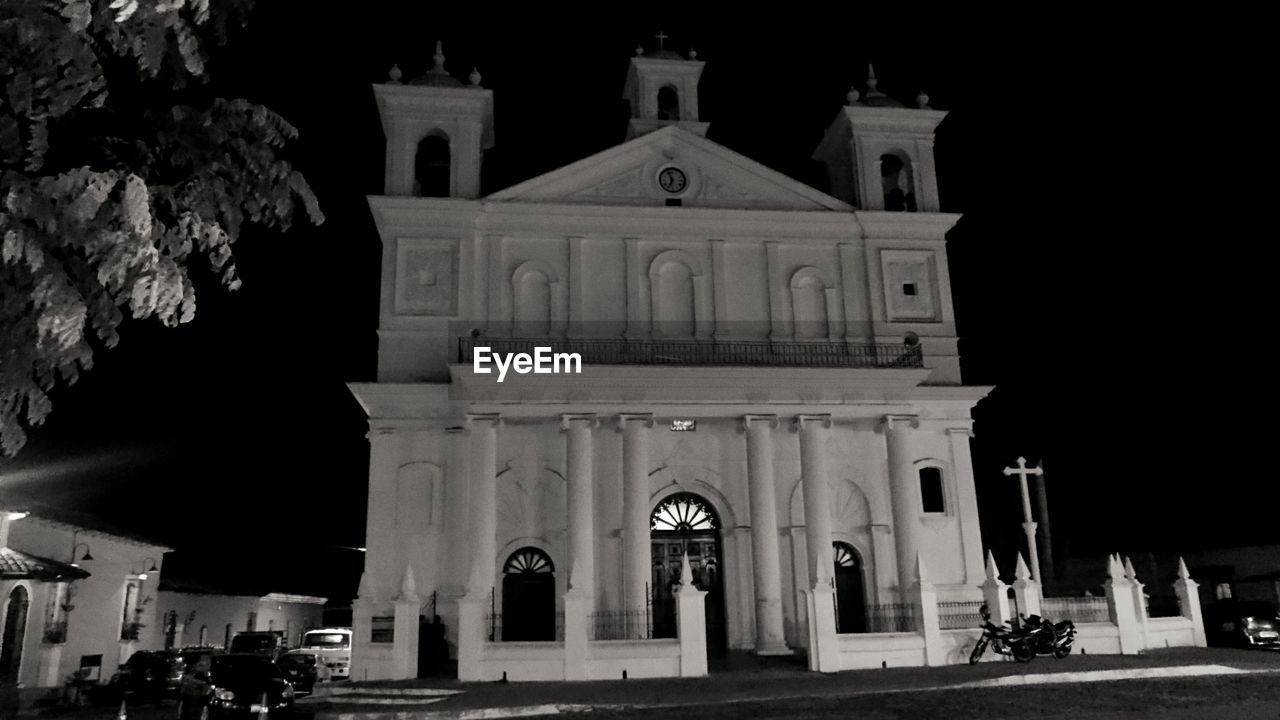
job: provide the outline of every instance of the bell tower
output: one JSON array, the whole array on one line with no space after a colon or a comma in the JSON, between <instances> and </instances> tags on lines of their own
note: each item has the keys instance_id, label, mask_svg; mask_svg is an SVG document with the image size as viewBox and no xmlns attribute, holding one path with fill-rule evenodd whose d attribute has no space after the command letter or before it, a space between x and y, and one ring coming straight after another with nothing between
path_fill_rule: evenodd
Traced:
<instances>
[{"instance_id":1,"label":"bell tower","mask_svg":"<svg viewBox=\"0 0 1280 720\"><path fill-rule=\"evenodd\" d=\"M940 212L937 189L933 149L934 131L947 113L930 109L927 96L922 91L916 98L917 107L910 108L879 91L874 69L869 64L865 96L852 88L847 95L847 102L828 129L812 157L827 164L831 194L866 211Z\"/></svg>"},{"instance_id":2,"label":"bell tower","mask_svg":"<svg viewBox=\"0 0 1280 720\"><path fill-rule=\"evenodd\" d=\"M483 152L493 146L493 94L481 86L479 72L473 69L467 86L444 70L445 59L441 42L436 42L433 68L405 84L398 66L392 68L387 82L373 85L386 140L385 195L469 198L479 198Z\"/></svg>"},{"instance_id":3,"label":"bell tower","mask_svg":"<svg viewBox=\"0 0 1280 720\"><path fill-rule=\"evenodd\" d=\"M656 37L659 49L647 52L639 45L631 61L623 93L631 107L631 116L626 139L631 139L668 125L678 125L700 136L705 136L709 123L699 122L698 103L698 86L705 62L698 61L696 51L690 50L687 58L672 50L665 48L666 35L660 31Z\"/></svg>"}]
</instances>

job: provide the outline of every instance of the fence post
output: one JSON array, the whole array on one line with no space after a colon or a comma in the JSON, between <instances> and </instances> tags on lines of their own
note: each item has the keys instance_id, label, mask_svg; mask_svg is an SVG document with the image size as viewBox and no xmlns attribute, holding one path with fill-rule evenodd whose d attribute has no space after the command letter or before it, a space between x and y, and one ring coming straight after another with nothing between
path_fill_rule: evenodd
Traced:
<instances>
[{"instance_id":1,"label":"fence post","mask_svg":"<svg viewBox=\"0 0 1280 720\"><path fill-rule=\"evenodd\" d=\"M1136 572L1130 558L1125 556L1123 566L1125 576L1133 586L1131 592L1133 600L1138 637L1141 643L1141 647L1145 649L1149 647L1149 643L1147 631L1148 611L1144 590L1145 585L1137 579Z\"/></svg>"},{"instance_id":2,"label":"fence post","mask_svg":"<svg viewBox=\"0 0 1280 720\"><path fill-rule=\"evenodd\" d=\"M1007 587L999 578L998 570L992 553L988 550L986 568L986 578L981 587L985 604L992 615L991 622L998 626L1012 619L1008 602Z\"/></svg>"},{"instance_id":3,"label":"fence post","mask_svg":"<svg viewBox=\"0 0 1280 720\"><path fill-rule=\"evenodd\" d=\"M1108 557L1108 578L1104 584L1111 618L1117 627L1121 654L1137 654L1142 648L1136 612L1134 606L1131 581L1124 577L1124 571L1118 553Z\"/></svg>"},{"instance_id":4,"label":"fence post","mask_svg":"<svg viewBox=\"0 0 1280 720\"><path fill-rule=\"evenodd\" d=\"M698 590L693 583L692 573L687 554L683 555L680 585L676 592L677 634L680 650L680 677L702 677L708 674L705 613L705 591Z\"/></svg>"},{"instance_id":5,"label":"fence post","mask_svg":"<svg viewBox=\"0 0 1280 720\"><path fill-rule=\"evenodd\" d=\"M1015 581L1013 585L1019 613L1024 616L1039 615L1042 613L1040 584L1035 580L1031 578L1030 572L1021 552L1019 552L1015 572Z\"/></svg>"},{"instance_id":6,"label":"fence post","mask_svg":"<svg viewBox=\"0 0 1280 720\"><path fill-rule=\"evenodd\" d=\"M458 680L463 681L480 681L490 679L483 676L483 656L485 640L489 635L489 627L485 621L486 597L469 593L458 600L458 629L457 654Z\"/></svg>"},{"instance_id":7,"label":"fence post","mask_svg":"<svg viewBox=\"0 0 1280 720\"><path fill-rule=\"evenodd\" d=\"M411 566L406 566L401 585L400 592L394 600L394 619L393 642L395 661L395 679L411 679L417 677L417 671L419 636L419 615L421 600L416 592L416 584Z\"/></svg>"},{"instance_id":8,"label":"fence post","mask_svg":"<svg viewBox=\"0 0 1280 720\"><path fill-rule=\"evenodd\" d=\"M927 666L946 665L945 651L943 647L938 613L937 594L934 585L929 581L922 554L917 553L915 574L916 580L911 589L911 598L916 621L917 632L923 636L925 643L924 659Z\"/></svg>"},{"instance_id":9,"label":"fence post","mask_svg":"<svg viewBox=\"0 0 1280 720\"><path fill-rule=\"evenodd\" d=\"M1206 640L1197 583L1191 578L1184 560L1179 557L1178 578L1173 584L1178 600L1181 615L1191 621L1193 632L1193 640L1196 646L1201 647L1206 646Z\"/></svg>"}]
</instances>

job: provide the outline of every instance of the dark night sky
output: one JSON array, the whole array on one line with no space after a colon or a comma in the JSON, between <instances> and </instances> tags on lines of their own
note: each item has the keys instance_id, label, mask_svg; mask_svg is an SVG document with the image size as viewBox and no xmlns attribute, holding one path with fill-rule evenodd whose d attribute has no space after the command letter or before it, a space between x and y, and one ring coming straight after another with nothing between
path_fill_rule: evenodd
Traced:
<instances>
[{"instance_id":1,"label":"dark night sky","mask_svg":"<svg viewBox=\"0 0 1280 720\"><path fill-rule=\"evenodd\" d=\"M1055 535L1078 553L1190 549L1211 545L1280 541L1280 530L1266 520L1280 495L1267 473L1268 419L1261 378L1270 372L1265 344L1272 306L1261 218L1266 167L1275 161L1275 137L1263 132L1261 62L1238 48L1224 51L1154 24L1085 18L1029 20L1017 33L981 18L939 19L922 29L904 19L833 22L821 13L726 24L725 17L681 18L656 12L611 20L590 32L560 18L522 19L495 30L478 18L454 20L385 3L359 3L359 16L324 15L319 5L270 2L210 65L218 89L272 106L301 129L293 156L318 193L329 222L318 228L246 236L235 249L245 286L233 295L205 289L195 323L173 331L134 322L82 383L56 396L53 416L17 460L0 466L2 501L88 512L185 550L181 575L282 578L295 591L353 590L360 556L337 546L363 546L367 460L364 419L344 383L371 380L375 373L379 241L363 196L381 192L383 139L370 87L396 61L410 78L429 64L434 39L443 38L450 72L461 78L476 64L495 93L497 147L485 157L485 191L491 192L621 142L627 114L621 91L630 50L663 28L676 50L694 46L706 64L700 100L710 139L824 190L822 169L807 158L868 60L875 61L882 91L906 100L925 87L935 108L952 111L936 138L943 209L965 215L948 240L966 383L1000 386L978 409L974 447L985 542L1006 551L1021 532L1016 485L998 472L1020 453L1048 468Z\"/></svg>"}]
</instances>

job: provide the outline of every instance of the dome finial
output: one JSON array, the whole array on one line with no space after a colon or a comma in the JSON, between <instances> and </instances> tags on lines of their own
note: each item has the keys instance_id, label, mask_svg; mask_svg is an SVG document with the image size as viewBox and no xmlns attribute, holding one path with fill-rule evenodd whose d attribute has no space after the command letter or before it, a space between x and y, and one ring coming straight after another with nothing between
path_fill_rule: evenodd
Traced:
<instances>
[{"instance_id":1,"label":"dome finial","mask_svg":"<svg viewBox=\"0 0 1280 720\"><path fill-rule=\"evenodd\" d=\"M634 54L637 56L641 56L645 53L643 45L638 43L634 50Z\"/></svg>"},{"instance_id":2,"label":"dome finial","mask_svg":"<svg viewBox=\"0 0 1280 720\"><path fill-rule=\"evenodd\" d=\"M433 57L434 65L433 70L438 70L443 71L444 67L445 59L443 52L441 40L436 40L435 51Z\"/></svg>"},{"instance_id":3,"label":"dome finial","mask_svg":"<svg viewBox=\"0 0 1280 720\"><path fill-rule=\"evenodd\" d=\"M473 69L469 76L469 80L472 86L479 87L481 82L482 77L477 67L473 67Z\"/></svg>"},{"instance_id":4,"label":"dome finial","mask_svg":"<svg viewBox=\"0 0 1280 720\"><path fill-rule=\"evenodd\" d=\"M856 87L851 86L846 95L846 104L851 106L857 104L860 98L860 94Z\"/></svg>"},{"instance_id":5,"label":"dome finial","mask_svg":"<svg viewBox=\"0 0 1280 720\"><path fill-rule=\"evenodd\" d=\"M931 109L929 105L930 96L923 90L920 90L916 97L917 106L921 109Z\"/></svg>"},{"instance_id":6,"label":"dome finial","mask_svg":"<svg viewBox=\"0 0 1280 720\"><path fill-rule=\"evenodd\" d=\"M688 52L688 58L691 60L696 60L698 55L697 51L691 47Z\"/></svg>"},{"instance_id":7,"label":"dome finial","mask_svg":"<svg viewBox=\"0 0 1280 720\"><path fill-rule=\"evenodd\" d=\"M402 76L402 72L397 63L392 65L388 72L388 78L391 84L399 84Z\"/></svg>"}]
</instances>

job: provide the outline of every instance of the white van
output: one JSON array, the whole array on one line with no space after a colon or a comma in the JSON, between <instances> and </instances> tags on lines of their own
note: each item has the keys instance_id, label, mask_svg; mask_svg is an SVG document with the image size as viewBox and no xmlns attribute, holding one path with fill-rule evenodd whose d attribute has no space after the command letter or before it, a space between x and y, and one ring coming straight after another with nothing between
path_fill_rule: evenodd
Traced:
<instances>
[{"instance_id":1,"label":"white van","mask_svg":"<svg viewBox=\"0 0 1280 720\"><path fill-rule=\"evenodd\" d=\"M307 631L303 634L299 649L314 652L323 659L325 665L329 668L332 680L350 679L351 646L352 632L351 628L321 628Z\"/></svg>"}]
</instances>

